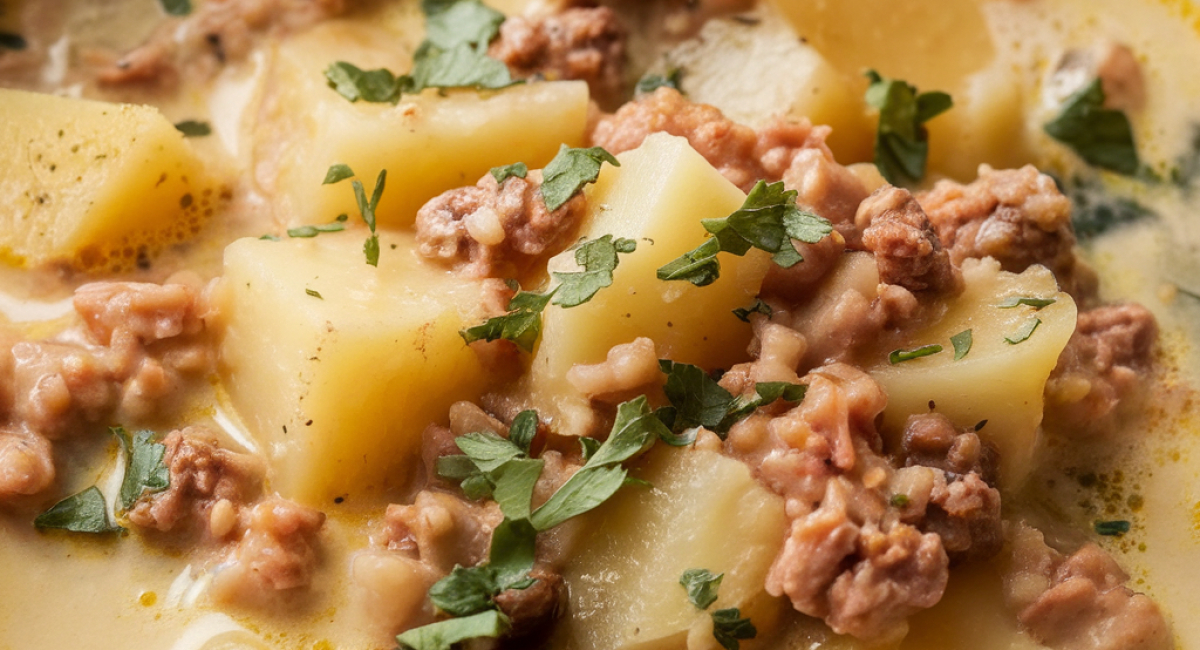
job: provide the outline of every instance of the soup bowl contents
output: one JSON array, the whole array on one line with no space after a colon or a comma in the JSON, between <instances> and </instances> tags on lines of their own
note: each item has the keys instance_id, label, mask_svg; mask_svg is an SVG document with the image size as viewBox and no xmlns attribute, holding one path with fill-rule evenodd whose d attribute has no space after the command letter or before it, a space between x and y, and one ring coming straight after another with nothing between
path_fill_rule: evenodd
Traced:
<instances>
[{"instance_id":1,"label":"soup bowl contents","mask_svg":"<svg viewBox=\"0 0 1200 650\"><path fill-rule=\"evenodd\" d=\"M290 648L823 649L926 648L1114 650L1200 647L1195 590L1200 543L1196 384L1200 262L1194 218L1200 169L1200 28L1190 3L1153 0L981 0L830 3L813 0L0 0L0 278L0 647Z\"/></svg>"}]
</instances>

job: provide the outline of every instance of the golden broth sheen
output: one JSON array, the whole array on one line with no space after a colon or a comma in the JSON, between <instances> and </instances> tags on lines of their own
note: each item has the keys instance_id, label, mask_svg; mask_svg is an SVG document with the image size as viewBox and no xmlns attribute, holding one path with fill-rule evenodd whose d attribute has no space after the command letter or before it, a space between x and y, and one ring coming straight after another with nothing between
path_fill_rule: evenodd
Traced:
<instances>
[{"instance_id":1,"label":"golden broth sheen","mask_svg":"<svg viewBox=\"0 0 1200 650\"><path fill-rule=\"evenodd\" d=\"M1193 124L1200 123L1199 12L1183 0L964 0L960 2L773 0L801 36L861 95L863 67L954 95L964 116L940 118L931 123L931 171L968 181L981 161L1000 167L1030 162L1068 174L1075 162L1040 131L1055 107L1041 89L1063 50L1113 38L1136 52L1146 79L1147 105L1132 118L1144 161L1163 170L1190 150ZM1131 424L1112 447L1049 449L1046 468L1031 478L1020 503L1005 503L1011 513L1071 522L1086 532L1095 518L1130 518L1135 528L1126 538L1101 540L1167 613L1182 648L1200 648L1200 595L1200 449L1191 386L1200 378L1195 342L1200 336L1200 269L1200 231L1190 226L1200 200L1168 185L1151 187L1106 176L1107 191L1137 199L1160 216L1087 242L1086 251L1103 276L1106 298L1139 300L1155 313L1162 327L1166 376L1145 419ZM326 525L323 566L310 595L289 604L289 613L215 612L197 598L205 578L193 578L189 558L143 544L137 536L100 540L37 533L23 517L0 516L0 648L161 648L165 650L216 650L220 648L369 648L379 644L349 597L349 556L367 545L366 518L381 516L382 504L371 513L333 514ZM135 278L162 280L163 274L186 266L209 276L218 273L224 242L269 230L273 219L261 188L247 178L272 146L258 117L272 70L274 46L269 43L199 87L187 84L167 99L139 91L103 92L87 84L78 87L70 65L15 84L109 99L156 103L173 120L207 118L216 136L194 141L206 161L235 181L235 203L199 244L171 255ZM1015 649L1040 647L1017 629L1000 596L998 566L984 563L955 573L942 604L915 616L903 649ZM70 48L106 44L122 49L137 43L153 28L143 18L158 15L155 0L45 0L44 30ZM37 272L0 269L0 314L29 336L44 336L63 325L72 286ZM419 13L412 2L356 14L323 28L346 34L356 52L397 41L411 47L419 38ZM64 494L94 483L111 484L116 461L106 440L69 448L62 472ZM833 635L818 623L798 616L770 647L851 649L862 645ZM190 397L183 420L220 425L235 438L246 438L222 409L219 389ZM868 159L862 137L833 142L844 163ZM10 16L38 0L0 2ZM519 11L524 1L495 2L504 11ZM1079 478L1089 470L1098 477L1094 485ZM720 97L700 98L722 106Z\"/></svg>"}]
</instances>

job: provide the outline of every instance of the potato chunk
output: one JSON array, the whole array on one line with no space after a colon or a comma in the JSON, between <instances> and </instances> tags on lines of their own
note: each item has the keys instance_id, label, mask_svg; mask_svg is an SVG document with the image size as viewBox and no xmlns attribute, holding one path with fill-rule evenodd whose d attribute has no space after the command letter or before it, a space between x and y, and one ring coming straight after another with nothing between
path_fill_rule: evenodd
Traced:
<instances>
[{"instance_id":1,"label":"potato chunk","mask_svg":"<svg viewBox=\"0 0 1200 650\"><path fill-rule=\"evenodd\" d=\"M997 446L1001 457L1001 488L1014 491L1031 469L1038 446L1045 383L1075 327L1077 307L1070 296L1059 291L1053 276L1045 267L1033 266L1018 275L1002 271L994 259L966 260L962 268L966 290L948 303L944 317L911 336L912 347L936 344L944 347L941 353L892 365L885 359L869 371L889 395L882 429L896 441L908 415L928 412L932 406L961 427L971 427L987 420L979 435ZM956 362L951 337L970 329L972 342L969 352ZM1006 299L1019 298L1052 298L1054 302L1039 309L1031 306L999 307ZM1034 318L1041 322L1026 339L1021 336Z\"/></svg>"},{"instance_id":2,"label":"potato chunk","mask_svg":"<svg viewBox=\"0 0 1200 650\"><path fill-rule=\"evenodd\" d=\"M269 459L273 469L272 484L283 496L326 507L335 497L354 497L405 482L425 425L444 418L452 402L477 398L485 383L484 372L473 351L465 345L457 331L477 321L483 286L426 265L413 253L411 234L383 235L378 269L364 264L360 231L273 242L251 239L237 240L226 249L224 281L219 292L222 377L232 404Z\"/></svg>"},{"instance_id":3,"label":"potato chunk","mask_svg":"<svg viewBox=\"0 0 1200 650\"><path fill-rule=\"evenodd\" d=\"M635 475L652 483L654 488L628 486L594 514L589 528L602 533L587 536L563 573L570 592L570 610L564 619L570 646L585 650L717 648L711 634L710 611L735 606L764 632L778 613L778 601L764 594L765 575L782 544L786 525L783 500L756 483L745 465L712 451L659 445ZM725 574L715 603L705 613L692 605L679 581L684 571L695 567Z\"/></svg>"},{"instance_id":4,"label":"potato chunk","mask_svg":"<svg viewBox=\"0 0 1200 650\"><path fill-rule=\"evenodd\" d=\"M212 199L212 188L203 186L201 165L183 136L153 107L88 101L0 88L0 142L6 143L6 155L0 163L0 201L5 207L0 213L0 254L13 263L32 265L60 261L85 270L124 270L166 246L194 236Z\"/></svg>"},{"instance_id":5,"label":"potato chunk","mask_svg":"<svg viewBox=\"0 0 1200 650\"><path fill-rule=\"evenodd\" d=\"M577 436L587 431L591 412L586 399L561 380L573 365L602 362L611 347L645 336L654 341L661 356L707 368L726 368L746 358L751 328L736 318L730 311L752 304L770 262L766 254L754 249L743 258L722 252L720 278L710 286L698 287L684 281L661 281L655 270L702 243L708 235L699 220L725 217L740 207L746 197L688 145L686 139L654 133L638 149L620 155L621 167L604 166L596 184L588 190L588 213L581 235L589 240L606 234L637 240L637 251L621 256L610 287L601 290L590 302L570 309L549 306L544 313L542 338L530 370L534 401L543 415L556 419L559 432ZM573 250L552 258L549 267L559 271L575 270Z\"/></svg>"},{"instance_id":6,"label":"potato chunk","mask_svg":"<svg viewBox=\"0 0 1200 650\"><path fill-rule=\"evenodd\" d=\"M290 225L327 221L342 213L353 214L356 206L352 192L345 185L321 185L331 164L347 163L369 187L381 169L388 169L387 192L377 211L378 224L394 227L412 225L420 205L448 189L473 184L492 167L524 161L530 169L541 168L553 158L561 144L582 145L587 121L588 88L584 82L544 82L524 84L497 91L451 90L428 90L419 95L404 95L398 104L350 102L328 87L323 72L334 61L345 60L365 68L387 64L397 75L406 71L376 57L348 55L335 30L325 29L293 39L278 49L276 73L284 90L275 106L282 120L292 120L292 130L282 135L287 142L279 171L278 188L285 201L282 211ZM281 114L305 105L304 117L298 121Z\"/></svg>"}]
</instances>

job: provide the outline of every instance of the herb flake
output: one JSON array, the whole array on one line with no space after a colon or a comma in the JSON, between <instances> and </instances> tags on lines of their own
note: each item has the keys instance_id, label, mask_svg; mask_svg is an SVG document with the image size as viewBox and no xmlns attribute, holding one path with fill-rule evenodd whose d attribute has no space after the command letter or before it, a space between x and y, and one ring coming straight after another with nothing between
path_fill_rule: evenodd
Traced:
<instances>
[{"instance_id":1,"label":"herb flake","mask_svg":"<svg viewBox=\"0 0 1200 650\"><path fill-rule=\"evenodd\" d=\"M1026 321L1015 333L1010 336L1006 336L1005 340L1008 344L1013 345L1021 343L1029 339L1037 328L1042 322L1037 318L1033 318Z\"/></svg>"},{"instance_id":2,"label":"herb flake","mask_svg":"<svg viewBox=\"0 0 1200 650\"><path fill-rule=\"evenodd\" d=\"M1044 125L1045 132L1053 138L1068 146L1088 164L1121 174L1132 176L1138 172L1140 165L1130 122L1124 112L1104 107L1105 97L1101 81L1098 77L1066 100L1058 116Z\"/></svg>"},{"instance_id":3,"label":"herb flake","mask_svg":"<svg viewBox=\"0 0 1200 650\"><path fill-rule=\"evenodd\" d=\"M186 120L175 124L174 127L186 137L201 137L211 135L212 131L211 126L208 122L193 120Z\"/></svg>"},{"instance_id":4,"label":"herb flake","mask_svg":"<svg viewBox=\"0 0 1200 650\"><path fill-rule=\"evenodd\" d=\"M968 329L954 335L950 338L954 351L954 360L957 361L965 357L969 352L973 343L973 336L972 329Z\"/></svg>"},{"instance_id":5,"label":"herb flake","mask_svg":"<svg viewBox=\"0 0 1200 650\"><path fill-rule=\"evenodd\" d=\"M714 611L712 615L713 625L713 634L716 639L725 650L739 650L741 640L754 639L757 635L757 630L748 617L743 619L738 608L728 608Z\"/></svg>"},{"instance_id":6,"label":"herb flake","mask_svg":"<svg viewBox=\"0 0 1200 650\"><path fill-rule=\"evenodd\" d=\"M189 15L192 11L192 6L190 0L159 0L161 6L165 13L172 16L184 16Z\"/></svg>"},{"instance_id":7,"label":"herb flake","mask_svg":"<svg viewBox=\"0 0 1200 650\"><path fill-rule=\"evenodd\" d=\"M889 353L889 363L893 365L917 359L939 353L943 350L943 346L936 344L922 346L911 350L896 349Z\"/></svg>"},{"instance_id":8,"label":"herb flake","mask_svg":"<svg viewBox=\"0 0 1200 650\"><path fill-rule=\"evenodd\" d=\"M928 152L928 131L923 124L953 107L952 98L946 93L938 91L919 93L915 87L901 80L884 78L872 69L865 73L870 81L865 97L868 104L879 110L879 119L874 148L874 162L885 179L896 186L919 182L924 176Z\"/></svg>"},{"instance_id":9,"label":"herb flake","mask_svg":"<svg viewBox=\"0 0 1200 650\"><path fill-rule=\"evenodd\" d=\"M717 600L717 592L723 578L723 573L714 575L710 570L694 568L685 570L678 582L686 589L689 602L701 610L705 610Z\"/></svg>"},{"instance_id":10,"label":"herb flake","mask_svg":"<svg viewBox=\"0 0 1200 650\"><path fill-rule=\"evenodd\" d=\"M489 172L496 181L498 185L502 185L504 181L511 177L515 177L523 179L527 177L528 169L527 165L521 161L507 166L499 166L491 168Z\"/></svg>"},{"instance_id":11,"label":"herb flake","mask_svg":"<svg viewBox=\"0 0 1200 650\"><path fill-rule=\"evenodd\" d=\"M170 484L169 471L163 461L166 449L164 445L155 441L155 433L151 431L138 431L131 437L123 427L110 427L110 432L117 438L121 446L125 462L124 476L119 491L118 498L122 510L128 510L143 494L160 492L168 488Z\"/></svg>"},{"instance_id":12,"label":"herb flake","mask_svg":"<svg viewBox=\"0 0 1200 650\"><path fill-rule=\"evenodd\" d=\"M111 522L108 517L107 507L102 494L95 485L81 492L67 497L36 517L33 524L40 529L60 529L76 532L98 534L124 531L122 527Z\"/></svg>"},{"instance_id":13,"label":"herb flake","mask_svg":"<svg viewBox=\"0 0 1200 650\"><path fill-rule=\"evenodd\" d=\"M1131 522L1124 520L1113 520L1109 521L1094 521L1094 529L1097 534L1104 536L1122 536L1131 530Z\"/></svg>"},{"instance_id":14,"label":"herb flake","mask_svg":"<svg viewBox=\"0 0 1200 650\"><path fill-rule=\"evenodd\" d=\"M760 299L756 299L754 303L749 307L745 308L738 308L731 311L740 320L746 322L750 322L750 315L754 313L758 313L770 318L773 313L773 309L765 302Z\"/></svg>"},{"instance_id":15,"label":"herb flake","mask_svg":"<svg viewBox=\"0 0 1200 650\"><path fill-rule=\"evenodd\" d=\"M455 644L469 639L483 637L498 638L509 630L510 622L507 616L493 609L469 616L441 621L406 631L396 637L402 647L414 650L451 650Z\"/></svg>"},{"instance_id":16,"label":"herb flake","mask_svg":"<svg viewBox=\"0 0 1200 650\"><path fill-rule=\"evenodd\" d=\"M1055 298L1041 298L1031 297L1013 296L1007 298L995 306L999 308L1006 309L1014 308L1023 305L1032 307L1037 311L1056 302Z\"/></svg>"},{"instance_id":17,"label":"herb flake","mask_svg":"<svg viewBox=\"0 0 1200 650\"><path fill-rule=\"evenodd\" d=\"M587 184L597 181L602 164L606 162L619 168L620 163L614 156L601 147L573 148L563 144L555 157L544 169L541 193L547 209L551 211L556 210L578 193Z\"/></svg>"}]
</instances>

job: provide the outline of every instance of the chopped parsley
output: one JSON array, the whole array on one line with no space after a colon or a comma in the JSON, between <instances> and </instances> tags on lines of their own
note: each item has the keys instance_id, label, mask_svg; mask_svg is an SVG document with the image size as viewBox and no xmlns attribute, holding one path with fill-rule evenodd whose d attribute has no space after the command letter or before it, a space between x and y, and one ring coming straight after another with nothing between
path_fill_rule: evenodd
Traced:
<instances>
[{"instance_id":1,"label":"chopped parsley","mask_svg":"<svg viewBox=\"0 0 1200 650\"><path fill-rule=\"evenodd\" d=\"M636 94L640 95L649 94L661 87L665 87L681 91L680 85L682 73L681 68L671 68L666 74L650 73L645 74L637 83L635 89Z\"/></svg>"},{"instance_id":2,"label":"chopped parsley","mask_svg":"<svg viewBox=\"0 0 1200 650\"><path fill-rule=\"evenodd\" d=\"M344 230L348 219L347 215L343 214L337 217L335 221L325 224L299 226L294 228L290 228L286 231L288 236L294 238L312 238L322 233L339 232Z\"/></svg>"},{"instance_id":3,"label":"chopped parsley","mask_svg":"<svg viewBox=\"0 0 1200 650\"><path fill-rule=\"evenodd\" d=\"M742 618L738 608L726 608L712 612L713 628L713 634L716 639L725 650L739 650L741 640L754 639L757 635L757 630L749 618Z\"/></svg>"},{"instance_id":4,"label":"chopped parsley","mask_svg":"<svg viewBox=\"0 0 1200 650\"><path fill-rule=\"evenodd\" d=\"M7 49L17 51L26 49L28 45L26 39L20 35L15 33L5 32L0 31L0 49Z\"/></svg>"},{"instance_id":5,"label":"chopped parsley","mask_svg":"<svg viewBox=\"0 0 1200 650\"><path fill-rule=\"evenodd\" d=\"M496 181L498 185L502 185L509 177L526 178L528 172L528 168L526 164L522 162L518 162L510 165L493 167L489 172Z\"/></svg>"},{"instance_id":6,"label":"chopped parsley","mask_svg":"<svg viewBox=\"0 0 1200 650\"><path fill-rule=\"evenodd\" d=\"M803 261L803 257L792 243L792 239L814 244L831 233L833 228L829 221L813 213L801 210L795 204L797 194L796 190L785 190L783 182L769 183L760 180L752 189L742 206L728 217L702 220L703 227L713 236L696 248L658 269L657 276L660 280L685 280L697 286L707 286L719 277L718 252L728 252L741 257L753 247L772 253L774 262L785 269Z\"/></svg>"},{"instance_id":7,"label":"chopped parsley","mask_svg":"<svg viewBox=\"0 0 1200 650\"><path fill-rule=\"evenodd\" d=\"M995 306L999 308L1014 308L1021 305L1033 307L1038 310L1055 303L1056 300L1052 298L1042 298L1011 296Z\"/></svg>"},{"instance_id":8,"label":"chopped parsley","mask_svg":"<svg viewBox=\"0 0 1200 650\"><path fill-rule=\"evenodd\" d=\"M1005 340L1008 344L1013 345L1023 342L1030 338L1034 332L1041 323L1040 319L1036 318L1032 318L1025 322L1015 333L1010 336L1006 336Z\"/></svg>"},{"instance_id":9,"label":"chopped parsley","mask_svg":"<svg viewBox=\"0 0 1200 650\"><path fill-rule=\"evenodd\" d=\"M1094 529L1097 534L1104 536L1121 536L1127 533L1131 530L1131 522L1124 520L1113 520L1109 521L1094 521Z\"/></svg>"},{"instance_id":10,"label":"chopped parsley","mask_svg":"<svg viewBox=\"0 0 1200 650\"><path fill-rule=\"evenodd\" d=\"M542 196L548 210L554 211L571 199L588 183L594 183L598 177L603 161L619 167L620 163L614 156L601 147L579 148L572 148L563 144L557 154L543 170Z\"/></svg>"},{"instance_id":11,"label":"chopped parsley","mask_svg":"<svg viewBox=\"0 0 1200 650\"><path fill-rule=\"evenodd\" d=\"M756 299L754 303L749 308L738 308L731 311L736 317L745 322L749 322L751 313L759 313L769 318L773 313L772 308L766 303L760 299Z\"/></svg>"},{"instance_id":12,"label":"chopped parsley","mask_svg":"<svg viewBox=\"0 0 1200 650\"><path fill-rule=\"evenodd\" d=\"M162 9L168 14L174 16L185 16L190 14L192 10L191 0L159 0Z\"/></svg>"},{"instance_id":13,"label":"chopped parsley","mask_svg":"<svg viewBox=\"0 0 1200 650\"><path fill-rule=\"evenodd\" d=\"M874 148L874 162L885 179L896 186L919 182L924 176L928 152L928 132L923 124L953 107L953 101L948 94L938 91L918 93L915 87L901 80L883 78L875 70L868 70L866 75L870 81L865 97L867 103L879 111L879 121Z\"/></svg>"},{"instance_id":14,"label":"chopped parsley","mask_svg":"<svg viewBox=\"0 0 1200 650\"><path fill-rule=\"evenodd\" d=\"M397 103L401 95L402 86L405 82L405 76L398 77L386 69L363 70L352 64L344 61L338 61L329 65L324 72L328 85L350 102L362 101L374 103Z\"/></svg>"},{"instance_id":15,"label":"chopped parsley","mask_svg":"<svg viewBox=\"0 0 1200 650\"><path fill-rule=\"evenodd\" d=\"M694 441L694 435L681 439L677 437L678 433L697 427L704 427L724 439L731 427L761 406L783 399L790 402L802 401L807 389L807 385L782 382L764 382L755 384L755 393L748 397L736 397L720 386L718 382L697 366L660 359L660 368L668 377L663 389L672 406L659 409L659 417L677 435L663 440L670 444L680 446Z\"/></svg>"},{"instance_id":16,"label":"chopped parsley","mask_svg":"<svg viewBox=\"0 0 1200 650\"><path fill-rule=\"evenodd\" d=\"M488 7L478 0L427 0L421 4L426 17L426 42L440 48L449 49L465 44L486 46L495 36L505 19L504 14Z\"/></svg>"},{"instance_id":17,"label":"chopped parsley","mask_svg":"<svg viewBox=\"0 0 1200 650\"><path fill-rule=\"evenodd\" d=\"M409 630L395 637L402 647L414 650L450 650L458 643L469 639L482 637L497 638L507 632L510 627L510 622L507 616L497 610L492 609L470 616L445 620Z\"/></svg>"},{"instance_id":18,"label":"chopped parsley","mask_svg":"<svg viewBox=\"0 0 1200 650\"><path fill-rule=\"evenodd\" d=\"M66 497L35 518L34 525L40 529L60 529L76 532L99 534L124 531L122 527L110 521L103 495L95 485L79 493Z\"/></svg>"},{"instance_id":19,"label":"chopped parsley","mask_svg":"<svg viewBox=\"0 0 1200 650\"><path fill-rule=\"evenodd\" d=\"M1066 100L1058 116L1044 125L1045 133L1069 147L1090 165L1131 176L1139 171L1140 165L1130 122L1124 112L1104 107L1105 97L1101 81L1097 78Z\"/></svg>"},{"instance_id":20,"label":"chopped parsley","mask_svg":"<svg viewBox=\"0 0 1200 650\"><path fill-rule=\"evenodd\" d=\"M159 492L168 488L170 484L170 477L168 469L163 463L166 447L155 440L156 436L154 432L145 430L135 432L132 436L122 427L110 427L110 431L118 440L124 455L125 465L124 475L119 492L119 501L122 510L128 510L143 494Z\"/></svg>"},{"instance_id":21,"label":"chopped parsley","mask_svg":"<svg viewBox=\"0 0 1200 650\"><path fill-rule=\"evenodd\" d=\"M187 120L174 124L175 128L179 131L186 137L201 137L211 135L212 131L210 124L206 122L194 120Z\"/></svg>"},{"instance_id":22,"label":"chopped parsley","mask_svg":"<svg viewBox=\"0 0 1200 650\"><path fill-rule=\"evenodd\" d=\"M922 346L911 350L896 349L889 353L889 363L893 365L939 353L943 350L943 346L936 344Z\"/></svg>"},{"instance_id":23,"label":"chopped parsley","mask_svg":"<svg viewBox=\"0 0 1200 650\"><path fill-rule=\"evenodd\" d=\"M575 260L585 270L578 272L556 272L552 274L559 284L545 293L520 291L509 301L507 314L491 318L482 324L461 330L460 334L467 344L480 340L491 341L502 339L511 341L527 352L532 352L541 331L541 313L550 302L565 308L574 307L588 302L599 290L612 285L612 274L619 262L618 254L634 252L637 242L623 238L613 239L612 235L606 235L583 243L575 249Z\"/></svg>"},{"instance_id":24,"label":"chopped parsley","mask_svg":"<svg viewBox=\"0 0 1200 650\"><path fill-rule=\"evenodd\" d=\"M366 263L373 266L378 266L380 250L379 241L376 231L376 210L385 186L387 170L383 168L377 177L371 198L367 199L365 189L361 181L357 179L352 181L352 186L361 216L371 233L364 243L363 251ZM322 184L334 184L356 175L349 166L339 163L330 167ZM324 227L333 229L324 232L340 230L333 223ZM315 236L316 232L312 235L294 235L290 229L287 233L291 236ZM335 223L342 222L341 215ZM321 228L316 225L311 228Z\"/></svg>"},{"instance_id":25,"label":"chopped parsley","mask_svg":"<svg viewBox=\"0 0 1200 650\"><path fill-rule=\"evenodd\" d=\"M969 352L972 346L973 340L973 336L971 328L954 335L950 338L954 351L954 360L957 361L965 357Z\"/></svg>"},{"instance_id":26,"label":"chopped parsley","mask_svg":"<svg viewBox=\"0 0 1200 650\"><path fill-rule=\"evenodd\" d=\"M904 494L895 494L890 498L889 502L892 507L899 508L904 508L911 502L908 496Z\"/></svg>"},{"instance_id":27,"label":"chopped parsley","mask_svg":"<svg viewBox=\"0 0 1200 650\"><path fill-rule=\"evenodd\" d=\"M725 574L714 574L706 569L691 568L685 571L678 582L686 589L689 602L699 609L705 610L717 600L717 591Z\"/></svg>"},{"instance_id":28,"label":"chopped parsley","mask_svg":"<svg viewBox=\"0 0 1200 650\"><path fill-rule=\"evenodd\" d=\"M323 300L323 296L316 290L310 288L306 288L305 293L309 296L317 298Z\"/></svg>"}]
</instances>

